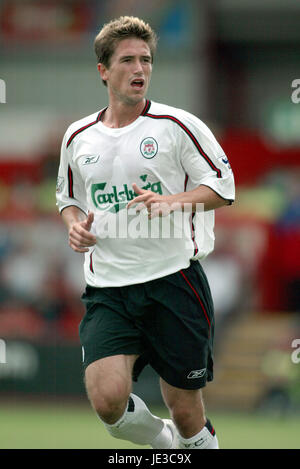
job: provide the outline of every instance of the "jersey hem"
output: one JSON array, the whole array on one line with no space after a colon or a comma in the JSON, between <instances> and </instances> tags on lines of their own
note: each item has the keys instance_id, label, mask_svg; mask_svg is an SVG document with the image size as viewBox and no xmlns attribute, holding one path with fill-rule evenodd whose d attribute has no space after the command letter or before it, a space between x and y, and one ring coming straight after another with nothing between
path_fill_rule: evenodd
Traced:
<instances>
[{"instance_id":1,"label":"jersey hem","mask_svg":"<svg viewBox=\"0 0 300 469\"><path fill-rule=\"evenodd\" d=\"M100 284L96 282L91 282L89 276L85 276L86 285L95 288L119 287L140 284L166 277L167 276L177 272L182 269L186 269L190 264L192 260L191 257L188 261L178 265L170 270L166 270L162 276L159 272L142 279L138 279L138 281L128 281L130 282L123 281L110 283Z\"/></svg>"}]
</instances>

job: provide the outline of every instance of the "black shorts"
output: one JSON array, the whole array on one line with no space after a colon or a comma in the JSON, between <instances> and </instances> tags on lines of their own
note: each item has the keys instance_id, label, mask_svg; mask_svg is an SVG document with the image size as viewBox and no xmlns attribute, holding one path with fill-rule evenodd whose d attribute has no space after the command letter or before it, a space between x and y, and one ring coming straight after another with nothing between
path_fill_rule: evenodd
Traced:
<instances>
[{"instance_id":1,"label":"black shorts","mask_svg":"<svg viewBox=\"0 0 300 469\"><path fill-rule=\"evenodd\" d=\"M213 380L213 355L214 317L212 297L206 276L198 261L192 261L190 266L171 275L144 283L120 287L95 288L88 286L82 298L86 308L86 313L79 326L81 344L83 348L83 363L85 368L91 363L101 358L121 354L135 354L140 355L135 364L133 377L135 381L144 366L148 363L170 385L184 389L197 389L205 386L206 382Z\"/></svg>"}]
</instances>

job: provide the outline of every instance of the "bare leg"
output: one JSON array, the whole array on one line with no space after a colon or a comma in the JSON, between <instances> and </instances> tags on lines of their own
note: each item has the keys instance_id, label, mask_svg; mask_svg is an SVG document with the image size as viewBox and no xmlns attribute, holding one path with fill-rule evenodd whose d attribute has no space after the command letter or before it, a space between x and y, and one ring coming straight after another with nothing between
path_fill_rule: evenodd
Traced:
<instances>
[{"instance_id":1,"label":"bare leg","mask_svg":"<svg viewBox=\"0 0 300 469\"><path fill-rule=\"evenodd\" d=\"M125 411L128 404L128 400L132 387L132 371L134 363L137 357L136 355L116 355L98 360L89 365L86 370L85 377L86 390L92 406L102 420L111 425L118 420Z\"/></svg>"},{"instance_id":2,"label":"bare leg","mask_svg":"<svg viewBox=\"0 0 300 469\"><path fill-rule=\"evenodd\" d=\"M194 390L186 390L174 387L165 382L163 379L160 379L160 385L163 398L170 412L172 418L181 436L185 438L189 438L200 432L200 430L205 426L206 421L204 405L202 397L202 393L200 389Z\"/></svg>"},{"instance_id":3,"label":"bare leg","mask_svg":"<svg viewBox=\"0 0 300 469\"><path fill-rule=\"evenodd\" d=\"M87 367L85 378L87 392L93 408L103 422L108 432L114 437L119 439L128 440L134 443L144 445L150 445L154 448L158 449L171 447L173 439L173 433L165 422L151 413L145 403L137 396L131 393L132 385L132 371L137 355L126 356L122 355L117 355L98 360Z\"/></svg>"}]
</instances>

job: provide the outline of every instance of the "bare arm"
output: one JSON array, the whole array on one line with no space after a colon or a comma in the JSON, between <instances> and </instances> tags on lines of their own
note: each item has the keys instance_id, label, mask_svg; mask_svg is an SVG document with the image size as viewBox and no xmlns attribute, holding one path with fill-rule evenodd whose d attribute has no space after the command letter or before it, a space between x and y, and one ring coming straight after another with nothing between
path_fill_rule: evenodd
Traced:
<instances>
[{"instance_id":1,"label":"bare arm","mask_svg":"<svg viewBox=\"0 0 300 469\"><path fill-rule=\"evenodd\" d=\"M88 248L96 244L96 237L90 233L91 228L94 218L93 212L89 212L87 217L78 207L74 206L68 206L62 210L61 215L63 220L67 227L69 235L69 246L76 252L82 253L90 251Z\"/></svg>"},{"instance_id":2,"label":"bare arm","mask_svg":"<svg viewBox=\"0 0 300 469\"><path fill-rule=\"evenodd\" d=\"M209 187L204 185L201 185L193 190L172 195L164 196L148 190L141 189L135 184L133 184L133 189L138 195L128 204L128 208L135 204L139 204L138 210L142 209L145 205L147 207L149 214L149 218L153 218L156 216L165 214L169 211L165 209L169 207L171 210L183 210L185 204L191 204L191 210L195 212L197 208L196 204L204 204L204 211L212 210L231 203L220 196Z\"/></svg>"},{"instance_id":3,"label":"bare arm","mask_svg":"<svg viewBox=\"0 0 300 469\"><path fill-rule=\"evenodd\" d=\"M196 212L196 204L204 203L204 211L213 210L225 205L228 205L230 202L220 196L213 190L209 186L201 185L193 190L173 195L175 202L179 202L182 208L185 203L189 203L192 204L192 210Z\"/></svg>"}]
</instances>

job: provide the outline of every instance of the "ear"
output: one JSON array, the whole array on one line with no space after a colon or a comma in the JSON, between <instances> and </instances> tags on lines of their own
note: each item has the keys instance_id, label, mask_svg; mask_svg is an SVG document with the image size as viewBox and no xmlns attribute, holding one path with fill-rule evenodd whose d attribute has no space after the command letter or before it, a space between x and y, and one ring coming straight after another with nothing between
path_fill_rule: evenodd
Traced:
<instances>
[{"instance_id":1,"label":"ear","mask_svg":"<svg viewBox=\"0 0 300 469\"><path fill-rule=\"evenodd\" d=\"M105 66L104 64L100 63L98 63L97 66L97 68L102 79L102 80L106 81L108 77L108 70Z\"/></svg>"}]
</instances>

